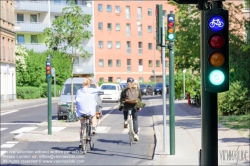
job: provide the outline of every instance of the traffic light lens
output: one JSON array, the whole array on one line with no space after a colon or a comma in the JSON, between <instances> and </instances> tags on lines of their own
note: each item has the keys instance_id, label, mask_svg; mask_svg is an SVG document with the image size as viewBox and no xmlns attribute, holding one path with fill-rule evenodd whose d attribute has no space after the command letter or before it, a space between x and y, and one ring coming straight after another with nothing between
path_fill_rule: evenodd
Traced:
<instances>
[{"instance_id":1,"label":"traffic light lens","mask_svg":"<svg viewBox=\"0 0 250 166\"><path fill-rule=\"evenodd\" d=\"M174 17L170 16L168 17L168 21L174 21Z\"/></svg>"},{"instance_id":2,"label":"traffic light lens","mask_svg":"<svg viewBox=\"0 0 250 166\"><path fill-rule=\"evenodd\" d=\"M216 16L211 17L208 22L208 24L211 30L218 32L219 31L223 29L225 24L225 20L220 16L218 15L214 15Z\"/></svg>"},{"instance_id":3,"label":"traffic light lens","mask_svg":"<svg viewBox=\"0 0 250 166\"><path fill-rule=\"evenodd\" d=\"M168 36L168 40L169 38L170 40L174 38L174 35L173 34L169 34Z\"/></svg>"},{"instance_id":4,"label":"traffic light lens","mask_svg":"<svg viewBox=\"0 0 250 166\"><path fill-rule=\"evenodd\" d=\"M213 49L218 49L223 47L225 43L224 37L222 35L218 34L215 34L211 36L209 40L209 43L210 47L215 48Z\"/></svg>"},{"instance_id":5,"label":"traffic light lens","mask_svg":"<svg viewBox=\"0 0 250 166\"><path fill-rule=\"evenodd\" d=\"M46 70L50 70L50 66L48 66L47 65Z\"/></svg>"},{"instance_id":6,"label":"traffic light lens","mask_svg":"<svg viewBox=\"0 0 250 166\"><path fill-rule=\"evenodd\" d=\"M173 33L174 31L174 29L168 29L169 34L170 33Z\"/></svg>"},{"instance_id":7,"label":"traffic light lens","mask_svg":"<svg viewBox=\"0 0 250 166\"><path fill-rule=\"evenodd\" d=\"M168 25L168 27L172 28L174 25L174 23L173 22L169 22Z\"/></svg>"},{"instance_id":8,"label":"traffic light lens","mask_svg":"<svg viewBox=\"0 0 250 166\"><path fill-rule=\"evenodd\" d=\"M225 75L219 70L215 70L211 72L209 76L209 78L210 82L214 85L220 85L224 82L225 78Z\"/></svg>"},{"instance_id":9,"label":"traffic light lens","mask_svg":"<svg viewBox=\"0 0 250 166\"><path fill-rule=\"evenodd\" d=\"M224 56L220 53L219 52L215 52L211 54L209 58L209 63L213 66L218 67L224 64L225 60Z\"/></svg>"}]
</instances>

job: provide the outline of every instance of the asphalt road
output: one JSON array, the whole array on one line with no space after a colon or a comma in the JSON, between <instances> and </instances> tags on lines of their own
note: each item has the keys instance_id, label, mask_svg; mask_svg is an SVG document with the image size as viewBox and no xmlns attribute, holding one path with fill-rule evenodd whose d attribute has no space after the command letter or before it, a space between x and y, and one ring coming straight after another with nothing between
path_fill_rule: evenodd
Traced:
<instances>
[{"instance_id":1,"label":"asphalt road","mask_svg":"<svg viewBox=\"0 0 250 166\"><path fill-rule=\"evenodd\" d=\"M13 137L23 131L18 131L23 128L31 129L37 127L36 124L47 120L47 105L30 108L20 109L15 112L7 114L1 116L1 154L3 150L8 151L8 156L13 158L3 158L1 165L7 165L11 163L15 165L56 165L55 161L60 165L127 165L127 164L131 165L144 164L151 161L153 154L155 144L152 117L152 111L149 107L145 107L139 114L139 131L140 141L135 143L129 147L127 130L123 128L123 117L122 112L115 110L104 119L101 125L103 132L97 134L95 138L95 147L93 151L90 151L84 156L78 146L78 142L52 142L54 143L46 142L17 142L13 141ZM110 111L107 109L117 104L118 103L103 103L103 116ZM52 104L52 115L53 119L57 119L56 104ZM31 157L32 158L34 162L42 162L40 163L23 163L32 161L25 161ZM143 97L145 102L148 102L146 100L151 98L151 96ZM79 128L73 128L71 129L77 132ZM10 151L16 154L11 155ZM54 159L53 163L50 162ZM159 96L153 98L159 98Z\"/></svg>"}]
</instances>

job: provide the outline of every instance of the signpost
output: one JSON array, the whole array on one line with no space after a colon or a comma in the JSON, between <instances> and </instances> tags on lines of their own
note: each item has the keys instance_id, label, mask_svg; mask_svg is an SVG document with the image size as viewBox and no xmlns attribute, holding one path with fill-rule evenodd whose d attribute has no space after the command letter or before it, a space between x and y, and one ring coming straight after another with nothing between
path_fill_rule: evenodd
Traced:
<instances>
[{"instance_id":1,"label":"signpost","mask_svg":"<svg viewBox=\"0 0 250 166\"><path fill-rule=\"evenodd\" d=\"M46 63L46 75L48 90L47 92L48 96L48 134L51 135L52 133L52 112L51 97L51 58L53 58L49 55L48 55Z\"/></svg>"}]
</instances>

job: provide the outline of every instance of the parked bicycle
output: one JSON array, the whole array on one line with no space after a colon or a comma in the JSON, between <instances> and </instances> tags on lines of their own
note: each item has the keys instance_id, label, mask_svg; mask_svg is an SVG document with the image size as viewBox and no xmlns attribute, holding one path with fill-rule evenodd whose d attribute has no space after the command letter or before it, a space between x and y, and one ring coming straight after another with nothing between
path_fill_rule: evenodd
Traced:
<instances>
[{"instance_id":1,"label":"parked bicycle","mask_svg":"<svg viewBox=\"0 0 250 166\"><path fill-rule=\"evenodd\" d=\"M82 141L82 146L83 154L86 154L87 152L87 147L89 143L90 149L91 150L93 150L94 146L94 139L95 133L92 133L92 127L91 116L89 115L82 115L81 117L85 119L81 122L82 134L83 134Z\"/></svg>"},{"instance_id":2,"label":"parked bicycle","mask_svg":"<svg viewBox=\"0 0 250 166\"><path fill-rule=\"evenodd\" d=\"M191 106L194 106L198 108L202 105L201 104L200 92L195 89L196 93L194 97L192 98L191 99Z\"/></svg>"},{"instance_id":3,"label":"parked bicycle","mask_svg":"<svg viewBox=\"0 0 250 166\"><path fill-rule=\"evenodd\" d=\"M133 128L133 122L132 113L132 109L129 109L128 112L128 121L127 119L128 123L129 131L128 133L129 135L130 146L131 146L134 140L134 133L135 135Z\"/></svg>"}]
</instances>

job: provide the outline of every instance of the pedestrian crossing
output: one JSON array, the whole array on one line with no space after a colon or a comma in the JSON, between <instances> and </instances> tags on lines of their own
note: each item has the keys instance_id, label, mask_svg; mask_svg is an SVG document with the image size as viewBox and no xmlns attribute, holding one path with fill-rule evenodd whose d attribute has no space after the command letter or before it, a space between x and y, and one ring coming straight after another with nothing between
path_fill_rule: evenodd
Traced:
<instances>
[{"instance_id":1,"label":"pedestrian crossing","mask_svg":"<svg viewBox=\"0 0 250 166\"><path fill-rule=\"evenodd\" d=\"M35 127L22 127L13 131L11 131L8 133L15 134L20 134L29 132L34 131L44 132L48 132L48 129ZM97 126L96 131L98 133L103 133L103 134L111 132L111 128L113 127L100 126ZM68 130L72 130L72 127L52 127L52 132L62 132L60 131L65 132L63 131L68 132ZM129 130L128 128L121 128L123 129L118 129L118 135L119 133L122 134L127 134ZM4 131L8 130L8 128L1 128L1 132ZM116 128L115 129L117 133L117 127L116 126L112 128ZM78 126L77 128L74 128L78 131L79 130ZM139 126L138 131L140 131L140 127Z\"/></svg>"},{"instance_id":2,"label":"pedestrian crossing","mask_svg":"<svg viewBox=\"0 0 250 166\"><path fill-rule=\"evenodd\" d=\"M8 151L6 150L12 148L19 142L17 141L7 141L7 142L1 145L1 156L2 156Z\"/></svg>"}]
</instances>

